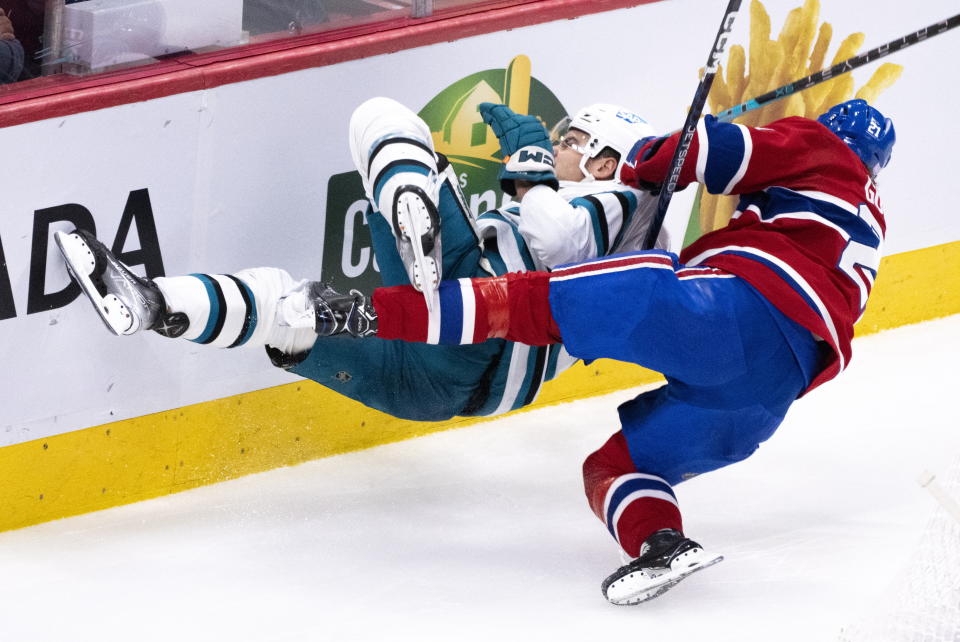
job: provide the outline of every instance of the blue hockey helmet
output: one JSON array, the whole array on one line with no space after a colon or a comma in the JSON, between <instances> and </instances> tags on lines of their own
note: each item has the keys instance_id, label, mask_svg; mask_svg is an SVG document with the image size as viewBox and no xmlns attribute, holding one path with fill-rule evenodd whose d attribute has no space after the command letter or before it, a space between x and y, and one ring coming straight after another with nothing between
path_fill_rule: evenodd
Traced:
<instances>
[{"instance_id":1,"label":"blue hockey helmet","mask_svg":"<svg viewBox=\"0 0 960 642\"><path fill-rule=\"evenodd\" d=\"M817 119L848 145L859 157L873 176L889 163L896 137L895 130L891 119L887 118L878 110L870 106L864 99L854 99L835 105Z\"/></svg>"}]
</instances>

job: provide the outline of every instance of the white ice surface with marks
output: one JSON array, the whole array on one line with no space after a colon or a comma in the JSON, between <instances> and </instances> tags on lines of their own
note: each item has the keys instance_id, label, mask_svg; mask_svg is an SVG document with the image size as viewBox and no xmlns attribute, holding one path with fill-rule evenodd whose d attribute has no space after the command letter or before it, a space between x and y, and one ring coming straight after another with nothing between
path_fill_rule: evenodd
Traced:
<instances>
[{"instance_id":1,"label":"white ice surface with marks","mask_svg":"<svg viewBox=\"0 0 960 642\"><path fill-rule=\"evenodd\" d=\"M807 641L836 639L841 627L856 621L908 561L935 502L914 481L921 470L943 471L960 456L960 424L956 410L960 324L960 315L856 340L850 370L797 403L778 433L748 461L678 486L688 534L727 560L687 580L662 598L640 607L615 607L602 600L599 582L620 563L610 537L585 505L580 476L581 460L617 428L616 405L637 393L633 390L526 413L480 425L274 471L142 503L0 534L0 641L21 641L292 640L668 640Z\"/></svg>"}]
</instances>

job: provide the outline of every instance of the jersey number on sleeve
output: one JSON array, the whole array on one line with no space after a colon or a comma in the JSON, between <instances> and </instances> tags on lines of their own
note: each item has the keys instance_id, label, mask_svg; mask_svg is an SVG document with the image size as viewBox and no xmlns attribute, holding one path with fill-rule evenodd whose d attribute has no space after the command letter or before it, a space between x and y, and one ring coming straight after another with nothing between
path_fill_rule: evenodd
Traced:
<instances>
[{"instance_id":1,"label":"jersey number on sleeve","mask_svg":"<svg viewBox=\"0 0 960 642\"><path fill-rule=\"evenodd\" d=\"M881 258L881 243L879 237L874 237L876 246L869 245L850 239L840 258L838 266L857 286L860 292L860 312L858 318L863 314L868 298L878 271ZM860 206L860 217L872 221L872 215L864 204Z\"/></svg>"}]
</instances>

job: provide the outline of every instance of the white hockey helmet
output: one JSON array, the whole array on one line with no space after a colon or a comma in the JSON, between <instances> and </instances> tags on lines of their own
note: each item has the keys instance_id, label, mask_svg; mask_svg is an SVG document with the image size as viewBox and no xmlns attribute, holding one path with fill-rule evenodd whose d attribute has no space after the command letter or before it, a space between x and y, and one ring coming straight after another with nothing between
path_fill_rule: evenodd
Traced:
<instances>
[{"instance_id":1,"label":"white hockey helmet","mask_svg":"<svg viewBox=\"0 0 960 642\"><path fill-rule=\"evenodd\" d=\"M628 109L617 105L598 103L581 109L572 118L566 117L556 125L551 133L553 142L559 141L569 129L576 129L585 132L590 137L580 162L580 168L585 180L592 180L592 176L586 169L587 160L595 157L608 147L617 152L620 157L616 172L617 177L626 160L626 156L636 142L643 138L657 135L655 129L644 119Z\"/></svg>"}]
</instances>

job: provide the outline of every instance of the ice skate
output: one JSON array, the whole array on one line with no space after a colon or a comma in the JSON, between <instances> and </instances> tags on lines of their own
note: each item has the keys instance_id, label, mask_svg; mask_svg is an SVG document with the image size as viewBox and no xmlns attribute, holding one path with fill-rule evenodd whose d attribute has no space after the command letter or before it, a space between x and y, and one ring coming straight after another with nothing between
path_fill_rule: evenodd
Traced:
<instances>
[{"instance_id":1,"label":"ice skate","mask_svg":"<svg viewBox=\"0 0 960 642\"><path fill-rule=\"evenodd\" d=\"M687 576L722 561L724 556L706 553L699 544L685 537L678 530L664 529L653 534L642 544L640 557L621 567L602 583L603 594L611 603L619 605L634 605L654 599L673 587Z\"/></svg>"},{"instance_id":2,"label":"ice skate","mask_svg":"<svg viewBox=\"0 0 960 642\"><path fill-rule=\"evenodd\" d=\"M281 298L278 305L278 321L281 326L293 328L311 328L320 336L329 336L347 333L355 337L363 337L375 335L377 326L377 315L362 293L353 289L347 294L341 294L328 284L316 281L302 282L302 284Z\"/></svg>"},{"instance_id":3,"label":"ice skate","mask_svg":"<svg viewBox=\"0 0 960 642\"><path fill-rule=\"evenodd\" d=\"M436 204L423 189L412 185L405 185L396 190L392 211L392 225L396 238L399 253L407 270L412 285L418 290L424 293L428 308L432 310L433 298L441 278L442 259L440 237L440 219Z\"/></svg>"},{"instance_id":4,"label":"ice skate","mask_svg":"<svg viewBox=\"0 0 960 642\"><path fill-rule=\"evenodd\" d=\"M130 335L144 329L151 329L161 317L166 316L163 296L156 285L135 275L89 232L79 229L69 233L59 231L55 233L55 240L66 263L68 271L84 292L110 331L118 335Z\"/></svg>"}]
</instances>

